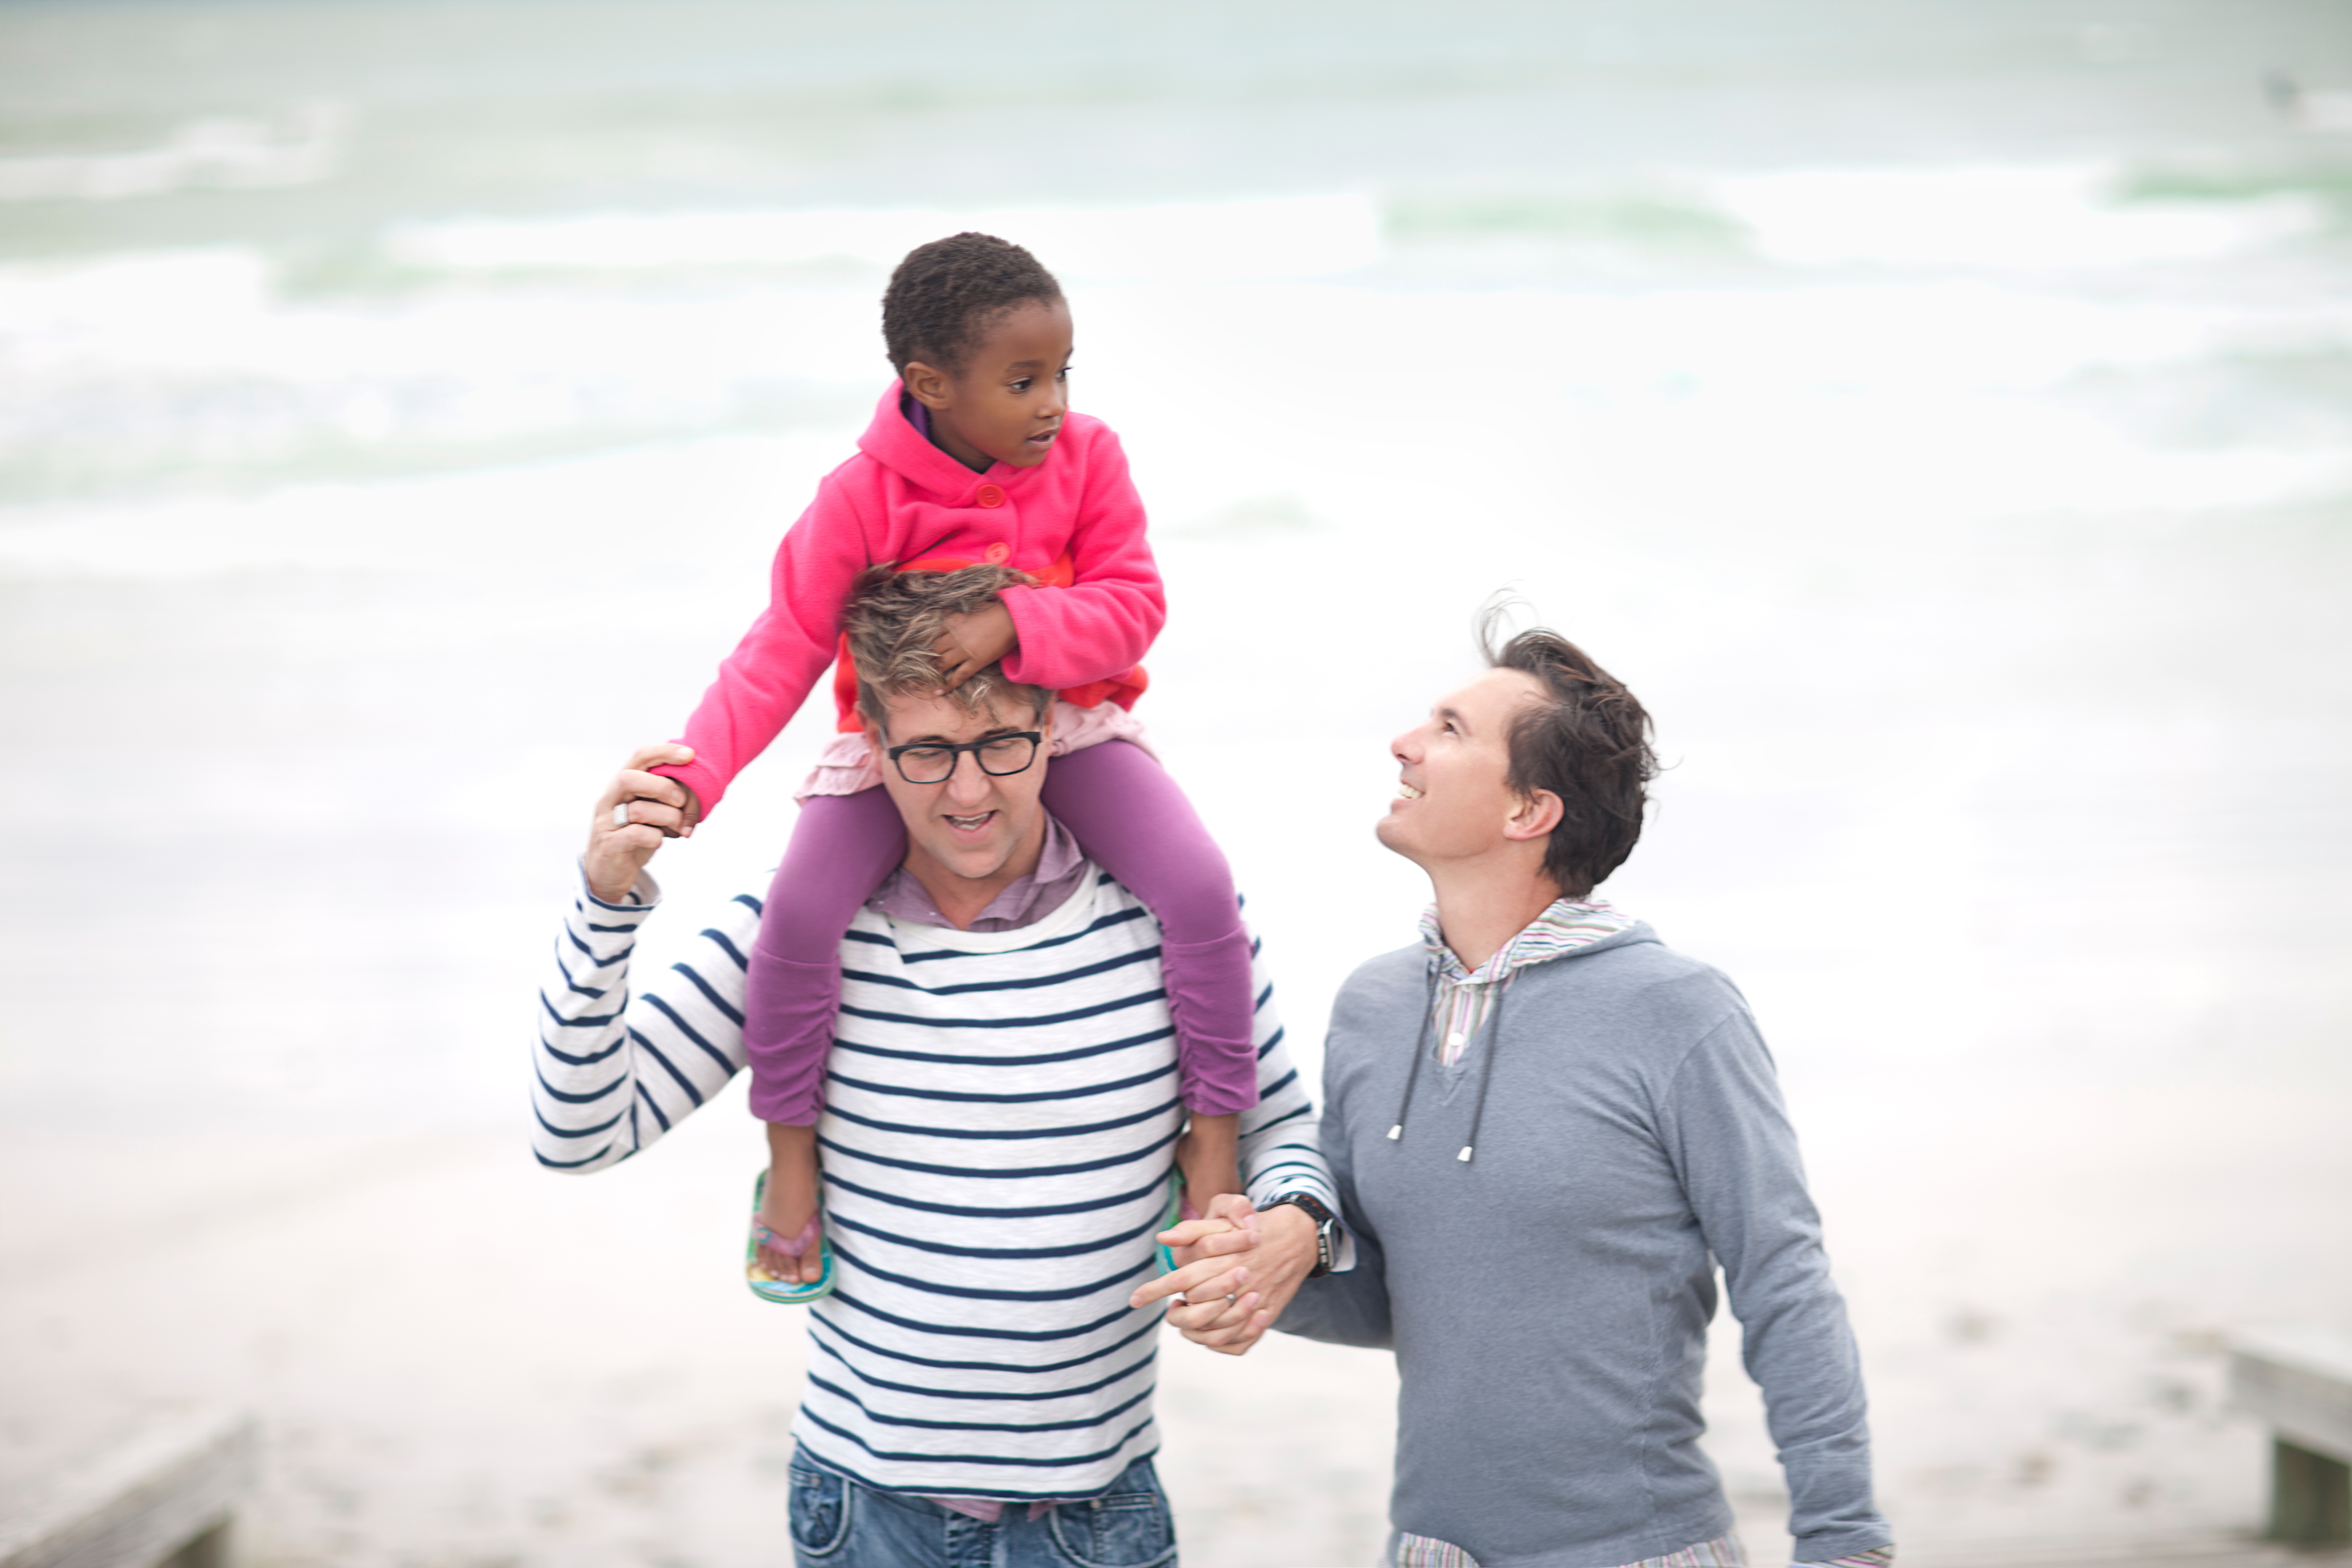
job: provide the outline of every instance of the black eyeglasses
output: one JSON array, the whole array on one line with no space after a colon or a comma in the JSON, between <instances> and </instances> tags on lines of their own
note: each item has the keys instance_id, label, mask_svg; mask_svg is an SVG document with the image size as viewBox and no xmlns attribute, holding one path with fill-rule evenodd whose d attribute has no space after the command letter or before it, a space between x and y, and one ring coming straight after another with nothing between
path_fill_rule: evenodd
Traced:
<instances>
[{"instance_id":1,"label":"black eyeglasses","mask_svg":"<svg viewBox=\"0 0 2352 1568\"><path fill-rule=\"evenodd\" d=\"M960 743L921 742L888 748L886 752L906 782L916 784L943 784L954 774L960 753L972 752L984 773L1000 777L1021 773L1033 764L1043 731L1029 731L990 736L975 742Z\"/></svg>"}]
</instances>

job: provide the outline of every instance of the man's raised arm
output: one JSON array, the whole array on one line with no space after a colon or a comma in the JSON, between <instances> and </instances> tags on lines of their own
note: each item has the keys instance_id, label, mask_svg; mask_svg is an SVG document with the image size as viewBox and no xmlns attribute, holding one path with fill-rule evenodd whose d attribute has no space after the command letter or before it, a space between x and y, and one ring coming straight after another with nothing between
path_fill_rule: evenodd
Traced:
<instances>
[{"instance_id":1,"label":"man's raised arm","mask_svg":"<svg viewBox=\"0 0 2352 1568\"><path fill-rule=\"evenodd\" d=\"M672 972L681 979L665 994L631 994L627 978L637 931L659 900L658 888L645 868L665 837L690 833L690 805L683 786L646 768L691 760L691 750L673 743L640 747L598 800L576 892L541 992L534 1064L532 1143L535 1156L548 1169L583 1173L614 1165L657 1141L677 1121L707 1102L740 1067L744 959L761 914L757 899L739 896Z\"/></svg>"}]
</instances>

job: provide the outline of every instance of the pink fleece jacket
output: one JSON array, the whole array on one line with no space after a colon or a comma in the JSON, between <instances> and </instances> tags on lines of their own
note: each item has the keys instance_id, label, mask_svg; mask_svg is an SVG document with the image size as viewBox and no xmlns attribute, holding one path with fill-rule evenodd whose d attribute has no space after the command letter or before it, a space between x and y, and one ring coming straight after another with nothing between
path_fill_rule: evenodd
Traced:
<instances>
[{"instance_id":1,"label":"pink fleece jacket","mask_svg":"<svg viewBox=\"0 0 2352 1568\"><path fill-rule=\"evenodd\" d=\"M843 610L857 575L872 563L892 561L905 569L944 569L982 563L1009 565L1036 576L1045 586L1007 588L1001 596L1015 625L1019 647L1004 666L1010 678L1055 689L1083 708L1110 700L1129 707L1147 683L1138 663L1165 622L1164 587L1145 539L1145 515L1117 436L1097 419L1070 412L1045 461L1026 469L998 463L977 474L929 441L901 412L902 384L891 382L853 457L822 480L812 504L782 540L772 571L771 603L726 660L679 738L697 753L690 764L656 769L692 787L708 816L736 775L766 748L839 657ZM843 730L856 729L853 684L835 679Z\"/></svg>"}]
</instances>

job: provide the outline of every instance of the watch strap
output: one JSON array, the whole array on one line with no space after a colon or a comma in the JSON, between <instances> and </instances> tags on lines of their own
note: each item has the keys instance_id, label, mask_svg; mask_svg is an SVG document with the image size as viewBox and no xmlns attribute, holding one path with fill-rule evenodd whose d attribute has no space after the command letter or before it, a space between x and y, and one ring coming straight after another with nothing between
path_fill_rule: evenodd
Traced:
<instances>
[{"instance_id":1,"label":"watch strap","mask_svg":"<svg viewBox=\"0 0 2352 1568\"><path fill-rule=\"evenodd\" d=\"M1317 1263L1307 1278L1319 1278L1330 1273L1337 1262L1337 1217L1326 1205L1309 1194L1294 1192L1282 1194L1269 1201L1264 1207L1297 1206L1316 1223Z\"/></svg>"}]
</instances>

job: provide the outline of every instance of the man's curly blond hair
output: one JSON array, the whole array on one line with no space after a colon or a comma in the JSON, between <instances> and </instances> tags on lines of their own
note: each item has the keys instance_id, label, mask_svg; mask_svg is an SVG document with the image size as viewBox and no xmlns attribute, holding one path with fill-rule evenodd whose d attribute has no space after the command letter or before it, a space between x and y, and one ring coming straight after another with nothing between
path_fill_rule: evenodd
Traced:
<instances>
[{"instance_id":1,"label":"man's curly blond hair","mask_svg":"<svg viewBox=\"0 0 2352 1568\"><path fill-rule=\"evenodd\" d=\"M1006 566L976 565L948 572L899 572L887 563L869 568L859 579L844 615L844 629L857 676L857 710L877 731L887 730L889 698L940 693L945 682L941 663L934 650L953 616L984 609L1005 586L1032 584L1029 575ZM1007 679L1000 664L992 664L944 695L964 712L979 712L998 700L1026 700L1034 715L1043 716L1053 696L1047 689Z\"/></svg>"}]
</instances>

